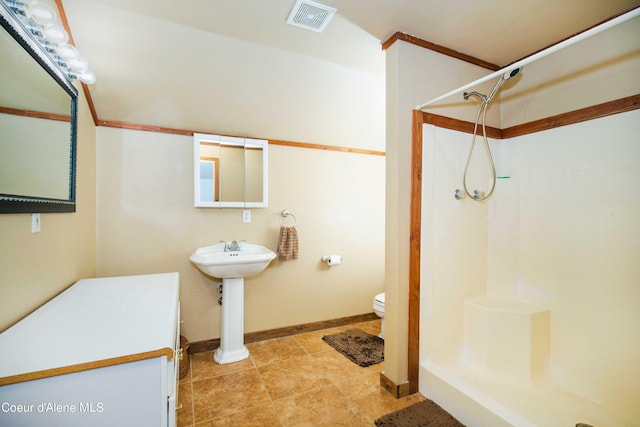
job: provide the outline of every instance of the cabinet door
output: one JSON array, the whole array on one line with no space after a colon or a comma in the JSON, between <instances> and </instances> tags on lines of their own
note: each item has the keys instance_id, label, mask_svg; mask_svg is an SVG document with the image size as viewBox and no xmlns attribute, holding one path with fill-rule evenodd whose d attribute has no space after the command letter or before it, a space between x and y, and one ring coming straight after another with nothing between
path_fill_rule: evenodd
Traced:
<instances>
[{"instance_id":1,"label":"cabinet door","mask_svg":"<svg viewBox=\"0 0 640 427\"><path fill-rule=\"evenodd\" d=\"M43 426L78 427L108 427L128 425L140 427L155 427L167 424L167 415L163 410L167 397L160 394L162 370L166 365L161 359L167 360L165 356L115 365L13 384L0 387L0 401L23 405L32 410L28 412L0 412L0 426L24 427Z\"/></svg>"}]
</instances>

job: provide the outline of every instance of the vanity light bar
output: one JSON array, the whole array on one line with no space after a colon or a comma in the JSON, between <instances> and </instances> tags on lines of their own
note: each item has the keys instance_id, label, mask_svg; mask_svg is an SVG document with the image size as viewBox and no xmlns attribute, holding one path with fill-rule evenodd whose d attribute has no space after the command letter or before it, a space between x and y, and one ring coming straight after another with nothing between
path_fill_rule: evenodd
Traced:
<instances>
[{"instance_id":1,"label":"vanity light bar","mask_svg":"<svg viewBox=\"0 0 640 427\"><path fill-rule=\"evenodd\" d=\"M93 84L96 80L95 74L89 70L87 61L81 57L77 48L68 43L69 37L59 21L57 13L50 5L38 0L3 0L10 11L32 36L34 39L70 79L77 79L87 84Z\"/></svg>"}]
</instances>

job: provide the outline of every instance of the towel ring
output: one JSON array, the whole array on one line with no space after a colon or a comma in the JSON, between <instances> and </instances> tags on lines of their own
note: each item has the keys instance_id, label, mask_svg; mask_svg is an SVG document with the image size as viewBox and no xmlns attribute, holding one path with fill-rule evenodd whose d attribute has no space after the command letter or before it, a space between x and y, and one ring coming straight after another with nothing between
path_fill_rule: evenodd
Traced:
<instances>
[{"instance_id":1,"label":"towel ring","mask_svg":"<svg viewBox=\"0 0 640 427\"><path fill-rule=\"evenodd\" d=\"M283 218L281 218L280 219L280 226L283 226L283 219L289 216L293 217L294 221L293 227L294 226L297 224L297 220L296 216L292 213L285 209L281 213Z\"/></svg>"}]
</instances>

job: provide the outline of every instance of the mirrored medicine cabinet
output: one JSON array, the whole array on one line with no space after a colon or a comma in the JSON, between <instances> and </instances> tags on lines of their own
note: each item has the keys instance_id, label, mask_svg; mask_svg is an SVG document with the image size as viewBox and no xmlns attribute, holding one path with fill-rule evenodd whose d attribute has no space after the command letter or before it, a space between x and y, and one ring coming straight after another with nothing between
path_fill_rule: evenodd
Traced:
<instances>
[{"instance_id":1,"label":"mirrored medicine cabinet","mask_svg":"<svg viewBox=\"0 0 640 427\"><path fill-rule=\"evenodd\" d=\"M268 141L247 138L202 134L194 134L194 207L241 208L249 208L268 207Z\"/></svg>"}]
</instances>

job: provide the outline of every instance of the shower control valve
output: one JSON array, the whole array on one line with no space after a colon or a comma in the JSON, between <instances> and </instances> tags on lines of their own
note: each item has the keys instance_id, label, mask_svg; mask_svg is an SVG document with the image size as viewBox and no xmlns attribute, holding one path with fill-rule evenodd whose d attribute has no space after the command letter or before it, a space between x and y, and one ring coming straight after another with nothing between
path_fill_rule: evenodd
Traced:
<instances>
[{"instance_id":1,"label":"shower control valve","mask_svg":"<svg viewBox=\"0 0 640 427\"><path fill-rule=\"evenodd\" d=\"M485 192L478 190L474 190L473 194L473 198L476 200L481 200L485 198Z\"/></svg>"}]
</instances>

